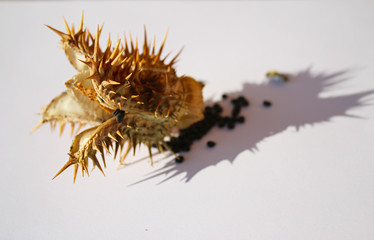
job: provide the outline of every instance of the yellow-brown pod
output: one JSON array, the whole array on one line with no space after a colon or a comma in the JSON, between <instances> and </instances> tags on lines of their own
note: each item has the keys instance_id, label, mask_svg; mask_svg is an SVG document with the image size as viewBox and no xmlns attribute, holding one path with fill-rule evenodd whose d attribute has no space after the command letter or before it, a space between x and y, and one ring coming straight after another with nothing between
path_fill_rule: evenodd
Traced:
<instances>
[{"instance_id":1,"label":"yellow-brown pod","mask_svg":"<svg viewBox=\"0 0 374 240\"><path fill-rule=\"evenodd\" d=\"M49 121L53 127L56 123L60 122L60 133L67 122L72 124L72 134L75 124L90 124L94 126L76 135L69 152L69 160L56 176L70 166L74 165L74 181L79 167L83 174L88 173L88 159L102 171L102 167L96 157L97 152L101 154L105 166L104 153L112 148L116 156L119 149L124 149L120 158L120 164L123 164L125 158L131 148L135 149L137 145L144 144L148 147L151 159L151 147L156 146L161 151L169 146L163 141L175 129L183 129L202 119L204 106L202 94L203 84L187 76L178 77L175 70L174 65L179 53L169 62L161 58L163 48L166 38L166 34L159 50L155 51L155 41L151 47L147 40L146 32L144 30L144 43L142 48L138 48L138 42L134 42L125 38L123 44L119 39L113 48L109 37L105 50L100 49L99 40L102 29L98 27L94 37L87 29L83 29L83 16L77 32L65 22L66 26L66 33L57 30L48 26L60 36L62 45L68 59L78 72L74 77L66 82L67 90L51 101L42 114L42 119L36 128Z\"/></svg>"}]
</instances>

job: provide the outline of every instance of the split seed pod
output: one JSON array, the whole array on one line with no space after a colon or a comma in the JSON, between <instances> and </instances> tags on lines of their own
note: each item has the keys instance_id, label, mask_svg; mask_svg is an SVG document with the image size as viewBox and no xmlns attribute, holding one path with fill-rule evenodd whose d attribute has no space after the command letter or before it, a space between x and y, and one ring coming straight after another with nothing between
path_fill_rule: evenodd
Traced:
<instances>
[{"instance_id":1,"label":"split seed pod","mask_svg":"<svg viewBox=\"0 0 374 240\"><path fill-rule=\"evenodd\" d=\"M60 135L66 123L70 123L74 133L74 126L78 124L82 125L89 124L94 126L76 135L70 148L69 159L55 177L69 167L74 165L74 182L79 168L84 176L84 171L89 176L88 167L89 161L102 172L102 168L96 156L98 152L102 157L105 167L105 151L113 151L115 158L120 148L120 164L123 164L125 159L131 148L135 150L136 146L143 144L148 147L150 156L152 162L151 146L155 146L161 151L169 148L164 140L175 129L183 129L204 118L203 112L204 106L202 94L203 84L188 76L177 76L174 66L179 53L167 63L165 58L161 59L165 41L166 35L158 51L155 50L155 40L151 47L147 40L147 35L144 29L144 43L141 50L138 46L138 42L134 42L125 38L122 44L120 39L113 48L109 37L106 48L102 50L98 44L102 29L98 27L94 37L87 29L83 29L83 14L79 28L76 33L73 25L69 27L65 20L66 33L47 26L61 37L61 43L68 59L78 73L65 83L67 90L55 98L43 109L42 118L34 130L49 121L53 128L58 121L60 125Z\"/></svg>"}]
</instances>

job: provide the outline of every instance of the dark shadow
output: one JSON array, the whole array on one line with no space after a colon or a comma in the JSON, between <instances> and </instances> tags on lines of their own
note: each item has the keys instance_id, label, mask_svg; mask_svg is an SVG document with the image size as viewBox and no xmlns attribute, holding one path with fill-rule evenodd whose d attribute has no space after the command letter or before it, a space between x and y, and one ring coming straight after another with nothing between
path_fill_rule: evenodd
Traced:
<instances>
[{"instance_id":1,"label":"dark shadow","mask_svg":"<svg viewBox=\"0 0 374 240\"><path fill-rule=\"evenodd\" d=\"M224 160L233 161L237 155L245 150L256 151L258 143L267 138L283 131L292 126L297 130L304 126L330 121L334 117L338 116L360 118L346 113L350 110L367 105L369 100L367 97L373 94L374 90L340 96L320 97L321 93L328 93L338 88L340 84L348 80L347 75L348 71L342 71L330 74L314 74L309 69L295 74L291 74L289 82L282 85L278 85L266 83L260 84L244 83L242 91L227 94L232 98L241 95L245 96L250 102L250 107L242 109L241 115L245 116L246 122L239 125L233 130L214 128L201 140L194 143L190 152L183 154L186 160L181 164L175 164L172 158L163 168L152 172L147 177L133 184L136 184L165 174L165 179L160 182L164 182L171 178L178 177L187 182L193 178L196 174L207 167L215 165ZM213 149L208 149L205 145L207 140L216 140L217 146ZM230 112L232 108L229 100L223 100L219 103ZM274 104L269 108L263 108L262 103L265 99L270 101Z\"/></svg>"}]
</instances>

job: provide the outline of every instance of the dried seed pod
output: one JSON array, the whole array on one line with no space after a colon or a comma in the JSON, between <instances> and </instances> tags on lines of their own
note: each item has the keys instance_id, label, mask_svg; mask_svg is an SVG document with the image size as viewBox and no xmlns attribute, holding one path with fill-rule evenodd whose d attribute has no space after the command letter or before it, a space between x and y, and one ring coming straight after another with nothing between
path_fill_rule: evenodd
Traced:
<instances>
[{"instance_id":1,"label":"dried seed pod","mask_svg":"<svg viewBox=\"0 0 374 240\"><path fill-rule=\"evenodd\" d=\"M148 44L146 31L144 29L144 42L142 50L138 46L138 42L134 43L131 38L128 40L124 37L124 44L119 40L113 49L110 38L105 49L100 49L99 42L102 29L98 26L94 37L87 29L83 29L83 15L77 32L65 22L66 28L66 33L60 31L48 26L61 37L61 43L68 59L78 73L65 83L67 90L51 101L42 114L42 119L34 130L43 124L49 122L53 127L57 121L61 124L61 133L66 123L71 123L72 127L77 123L94 125L94 126L76 135L69 152L69 160L56 175L57 176L70 166L74 164L74 181L79 168L88 175L88 159L102 171L101 165L96 157L97 152L101 154L105 166L104 150L109 152L110 147L114 150L116 156L119 148L122 149L126 143L127 146L119 159L122 165L125 158L131 148L135 149L138 144L145 144L149 149L150 157L152 162L151 146L156 146L159 150L170 149L163 139L170 135L173 129L183 129L204 118L203 110L204 106L202 94L203 84L187 76L177 76L174 65L180 52L171 60L167 63L161 56L166 39L166 35L158 51L155 51L155 42L152 47Z\"/></svg>"}]
</instances>

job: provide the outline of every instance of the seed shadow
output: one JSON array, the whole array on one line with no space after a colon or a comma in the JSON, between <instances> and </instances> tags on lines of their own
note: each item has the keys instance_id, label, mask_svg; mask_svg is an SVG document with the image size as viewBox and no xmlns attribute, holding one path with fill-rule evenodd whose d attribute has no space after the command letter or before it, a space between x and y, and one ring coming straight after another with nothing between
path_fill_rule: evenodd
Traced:
<instances>
[{"instance_id":1,"label":"seed shadow","mask_svg":"<svg viewBox=\"0 0 374 240\"><path fill-rule=\"evenodd\" d=\"M213 166L224 160L233 162L237 155L246 150L254 152L258 151L257 144L267 138L283 131L290 127L294 127L298 131L302 127L308 125L314 126L319 123L330 121L334 117L341 116L362 119L362 117L352 115L346 112L353 109L369 105L369 97L374 93L374 89L347 95L327 97L320 97L321 93L328 93L334 90L338 90L340 84L349 80L347 76L348 70L341 71L329 74L324 73L312 74L310 68L295 74L290 74L290 81L282 85L266 83L260 84L244 83L242 91L227 93L232 98L242 95L250 101L250 106L242 110L241 115L245 117L246 121L232 130L214 128L201 140L194 143L190 152L183 154L186 160L181 164L176 164L172 159L161 168L152 172L141 180L130 185L134 185L163 175L166 177L159 184L179 176L181 181L188 182L198 173L209 166ZM208 149L204 144L209 140L217 141L217 146L213 149ZM228 100L223 100L218 103L230 112L232 108ZM274 104L269 108L263 108L262 103L265 99L270 101Z\"/></svg>"}]
</instances>

